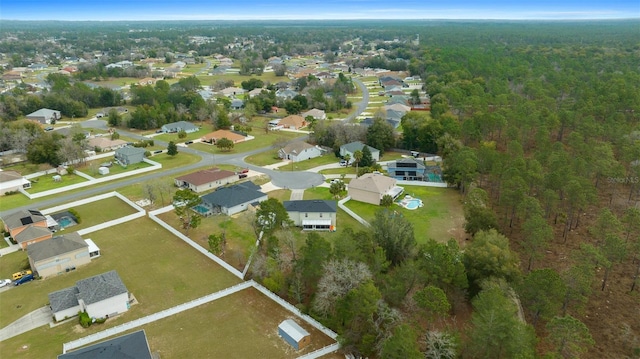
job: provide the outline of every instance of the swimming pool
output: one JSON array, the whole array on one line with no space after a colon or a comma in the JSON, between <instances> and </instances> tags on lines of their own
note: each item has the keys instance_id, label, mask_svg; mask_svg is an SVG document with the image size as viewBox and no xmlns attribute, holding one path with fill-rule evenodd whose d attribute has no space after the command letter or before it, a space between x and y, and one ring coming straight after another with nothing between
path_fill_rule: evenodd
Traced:
<instances>
[{"instance_id":1,"label":"swimming pool","mask_svg":"<svg viewBox=\"0 0 640 359\"><path fill-rule=\"evenodd\" d=\"M210 210L210 209L206 207L201 205L197 205L197 206L192 207L192 209L201 214L205 214L211 211Z\"/></svg>"},{"instance_id":2,"label":"swimming pool","mask_svg":"<svg viewBox=\"0 0 640 359\"><path fill-rule=\"evenodd\" d=\"M412 200L408 200L404 205L405 208L410 210L414 210L422 206L422 201L419 199L410 199Z\"/></svg>"},{"instance_id":3,"label":"swimming pool","mask_svg":"<svg viewBox=\"0 0 640 359\"><path fill-rule=\"evenodd\" d=\"M67 217L62 217L57 221L60 226L62 229L76 224L71 218Z\"/></svg>"}]
</instances>

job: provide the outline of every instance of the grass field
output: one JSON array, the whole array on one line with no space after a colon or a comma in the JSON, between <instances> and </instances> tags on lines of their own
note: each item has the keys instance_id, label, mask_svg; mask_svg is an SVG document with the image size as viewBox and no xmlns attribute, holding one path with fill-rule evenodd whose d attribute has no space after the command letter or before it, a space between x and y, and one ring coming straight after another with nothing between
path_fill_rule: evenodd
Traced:
<instances>
[{"instance_id":1,"label":"grass field","mask_svg":"<svg viewBox=\"0 0 640 359\"><path fill-rule=\"evenodd\" d=\"M171 317L150 324L144 327L152 351L158 351L163 358L295 358L333 343L332 339L296 317L291 313L255 289L249 288L244 290ZM287 318L292 318L311 334L311 345L300 351L296 351L278 336L277 329L278 324ZM186 339L189 345L183 345Z\"/></svg>"},{"instance_id":2,"label":"grass field","mask_svg":"<svg viewBox=\"0 0 640 359\"><path fill-rule=\"evenodd\" d=\"M22 316L48 303L48 293L74 285L75 281L112 270L116 270L129 290L136 298L139 304L134 305L128 312L110 319L106 323L81 329L75 320L52 328L45 326L2 342L0 349L0 358L55 358L61 351L63 343L151 314L236 284L240 281L206 257L197 253L189 246L147 218L142 218L119 226L92 233L90 237L101 248L102 256L75 271L44 280L38 280L0 293L0 328L5 326ZM0 262L0 272L3 278L13 273L18 266L26 261L26 252L17 252L3 256ZM168 345L178 347L186 347L182 336L174 335ZM187 311L187 321L197 321ZM177 334L175 329L166 333Z\"/></svg>"},{"instance_id":3,"label":"grass field","mask_svg":"<svg viewBox=\"0 0 640 359\"><path fill-rule=\"evenodd\" d=\"M303 171L320 166L334 163L338 163L340 159L336 157L333 153L329 153L322 156L310 159L304 161L296 162L291 165L286 165L278 168L281 171Z\"/></svg>"},{"instance_id":4,"label":"grass field","mask_svg":"<svg viewBox=\"0 0 640 359\"><path fill-rule=\"evenodd\" d=\"M117 197L110 197L102 200L89 203L79 206L71 207L77 211L81 219L80 223L62 230L57 233L62 234L77 231L81 229L88 228L92 226L132 214L136 212L136 210Z\"/></svg>"},{"instance_id":5,"label":"grass field","mask_svg":"<svg viewBox=\"0 0 640 359\"><path fill-rule=\"evenodd\" d=\"M288 77L284 76L276 76L274 72L266 72L259 76L253 75L226 74L220 75L203 75L197 76L202 85L211 85L220 80L225 81L233 80L234 85L239 87L242 82L248 80L252 78L257 78L265 82L276 83L282 81L290 81Z\"/></svg>"},{"instance_id":6,"label":"grass field","mask_svg":"<svg viewBox=\"0 0 640 359\"><path fill-rule=\"evenodd\" d=\"M173 157L172 157L165 153L151 157L151 159L162 164L164 170L175 168L181 166L185 166L199 161L200 157L196 155L185 153L180 153ZM28 205L30 201L27 197L21 194L15 194L7 196L2 196L0 200L0 210L7 210L18 207ZM61 196L86 191L89 186L55 195L47 196L47 199L52 199ZM129 179L149 175L145 173L133 176L115 180L108 183L116 183L120 181L125 181ZM121 189L126 192L130 192L130 188L135 186L131 186Z\"/></svg>"},{"instance_id":7,"label":"grass field","mask_svg":"<svg viewBox=\"0 0 640 359\"><path fill-rule=\"evenodd\" d=\"M189 145L189 147L202 151L217 154L226 154L241 153L265 147L272 146L276 141L283 140L291 140L295 138L303 136L303 134L283 131L273 131L266 134L263 132L250 134L256 138L251 140L235 144L234 148L229 151L223 151L217 148L216 146L202 143L197 143Z\"/></svg>"},{"instance_id":8,"label":"grass field","mask_svg":"<svg viewBox=\"0 0 640 359\"><path fill-rule=\"evenodd\" d=\"M397 205L393 205L391 209L396 211L401 214L413 224L415 236L418 243L423 243L430 238L440 241L445 242L451 238L455 238L459 240L464 239L464 233L463 229L464 219L462 208L459 195L456 190L447 188L439 188L415 186L404 186L405 191L404 193L423 200L424 206L415 210L408 210ZM366 203L355 201L348 201L346 206L358 214L364 219L370 222L374 217L375 213L382 207Z\"/></svg>"},{"instance_id":9,"label":"grass field","mask_svg":"<svg viewBox=\"0 0 640 359\"><path fill-rule=\"evenodd\" d=\"M260 166L264 166L273 164L283 161L278 156L278 150L269 150L253 155L249 156L245 158L245 162L255 165Z\"/></svg>"},{"instance_id":10,"label":"grass field","mask_svg":"<svg viewBox=\"0 0 640 359\"><path fill-rule=\"evenodd\" d=\"M156 139L162 141L168 142L172 141L175 143L184 143L182 142L198 139L207 134L213 131L210 126L204 125L206 126L202 127L197 131L192 133L188 133L186 137L181 139L179 138L177 133L166 133L155 136L151 139Z\"/></svg>"},{"instance_id":11,"label":"grass field","mask_svg":"<svg viewBox=\"0 0 640 359\"><path fill-rule=\"evenodd\" d=\"M145 162L142 162L125 167L120 165L108 159L98 159L87 163L83 166L77 168L77 170L95 178L99 178L111 176L122 173L130 172L130 171L153 166ZM100 165L106 162L110 162L111 161L113 165L109 169L109 173L106 175L101 175L97 172Z\"/></svg>"},{"instance_id":12,"label":"grass field","mask_svg":"<svg viewBox=\"0 0 640 359\"><path fill-rule=\"evenodd\" d=\"M74 174L68 174L61 176L61 180L58 182L54 181L53 177L56 173L51 174L37 177L31 180L31 188L26 191L31 194L32 194L63 187L79 183L86 182L87 179L78 175Z\"/></svg>"}]
</instances>

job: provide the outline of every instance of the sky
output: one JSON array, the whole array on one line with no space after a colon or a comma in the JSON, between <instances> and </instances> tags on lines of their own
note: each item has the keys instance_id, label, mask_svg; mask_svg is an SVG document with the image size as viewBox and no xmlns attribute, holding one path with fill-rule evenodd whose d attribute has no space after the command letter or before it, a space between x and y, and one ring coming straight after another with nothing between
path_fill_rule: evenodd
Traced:
<instances>
[{"instance_id":1,"label":"sky","mask_svg":"<svg viewBox=\"0 0 640 359\"><path fill-rule=\"evenodd\" d=\"M443 1L415 0L275 0L190 0L184 1L164 0L0 0L0 20L51 20L74 21L155 20L294 20L319 19L323 20L340 19L507 19L520 20L609 19L640 18L640 0L447 0Z\"/></svg>"}]
</instances>

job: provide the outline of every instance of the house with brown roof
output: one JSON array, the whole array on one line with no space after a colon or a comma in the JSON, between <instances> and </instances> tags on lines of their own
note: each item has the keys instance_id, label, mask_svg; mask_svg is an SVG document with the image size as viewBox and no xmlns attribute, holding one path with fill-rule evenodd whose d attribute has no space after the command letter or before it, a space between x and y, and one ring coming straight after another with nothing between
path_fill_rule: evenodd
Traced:
<instances>
[{"instance_id":1,"label":"house with brown roof","mask_svg":"<svg viewBox=\"0 0 640 359\"><path fill-rule=\"evenodd\" d=\"M303 141L297 141L288 144L284 147L279 150L278 154L280 158L286 160L290 160L293 162L297 162L321 156L323 151L318 147L307 143Z\"/></svg>"},{"instance_id":2,"label":"house with brown roof","mask_svg":"<svg viewBox=\"0 0 640 359\"><path fill-rule=\"evenodd\" d=\"M306 121L302 116L296 115L290 115L288 116L283 118L279 123L284 128L297 130L299 129L307 126L307 122Z\"/></svg>"},{"instance_id":3,"label":"house with brown roof","mask_svg":"<svg viewBox=\"0 0 640 359\"><path fill-rule=\"evenodd\" d=\"M199 171L175 178L174 182L176 186L182 189L187 188L197 193L217 188L235 182L239 180L239 176L234 172L213 167L214 168Z\"/></svg>"},{"instance_id":4,"label":"house with brown roof","mask_svg":"<svg viewBox=\"0 0 640 359\"><path fill-rule=\"evenodd\" d=\"M92 148L97 148L104 152L114 151L115 150L126 146L127 142L123 140L118 139L112 140L108 137L92 137L87 140L87 144Z\"/></svg>"},{"instance_id":5,"label":"house with brown roof","mask_svg":"<svg viewBox=\"0 0 640 359\"><path fill-rule=\"evenodd\" d=\"M10 192L16 191L20 188L27 189L31 187L31 183L28 179L24 178L21 174L15 171L0 171L0 195L4 195L5 193Z\"/></svg>"},{"instance_id":6,"label":"house with brown roof","mask_svg":"<svg viewBox=\"0 0 640 359\"><path fill-rule=\"evenodd\" d=\"M52 237L52 232L49 230L46 217L39 210L20 210L2 218L4 223L5 231L9 232L11 237L24 249L30 244L33 244L48 239Z\"/></svg>"},{"instance_id":7,"label":"house with brown roof","mask_svg":"<svg viewBox=\"0 0 640 359\"><path fill-rule=\"evenodd\" d=\"M248 140L249 138L238 133L233 131L221 129L205 135L201 137L201 141L207 143L211 144L215 144L217 140L224 138L231 140L234 144Z\"/></svg>"},{"instance_id":8,"label":"house with brown roof","mask_svg":"<svg viewBox=\"0 0 640 359\"><path fill-rule=\"evenodd\" d=\"M368 173L352 180L348 185L348 195L353 200L372 204L379 205L383 196L388 195L395 199L402 193L404 189L396 185L396 179L385 176L381 174Z\"/></svg>"}]
</instances>

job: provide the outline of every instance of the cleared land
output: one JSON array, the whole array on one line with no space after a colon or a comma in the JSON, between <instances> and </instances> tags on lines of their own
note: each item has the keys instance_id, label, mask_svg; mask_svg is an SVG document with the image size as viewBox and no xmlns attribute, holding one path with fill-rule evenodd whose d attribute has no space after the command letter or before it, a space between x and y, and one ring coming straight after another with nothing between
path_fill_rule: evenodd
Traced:
<instances>
[{"instance_id":1,"label":"cleared land","mask_svg":"<svg viewBox=\"0 0 640 359\"><path fill-rule=\"evenodd\" d=\"M125 224L91 234L90 238L101 248L102 256L73 272L43 280L38 280L0 293L0 327L3 327L24 315L48 303L48 293L74 285L76 281L111 270L116 270L129 290L136 298L139 304L134 305L127 313L108 320L103 324L84 329L74 320L53 328L45 326L2 342L0 349L0 358L53 358L60 354L63 343L130 321L217 291L238 283L238 279L206 257L197 253L189 246L147 218L142 218ZM15 268L26 261L26 252L17 252L1 257L0 272L4 278L14 272ZM184 346L184 337L175 336L174 346ZM186 312L190 322L197 319Z\"/></svg>"}]
</instances>

